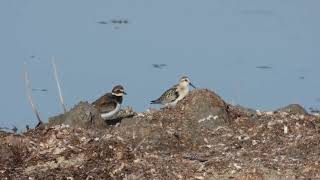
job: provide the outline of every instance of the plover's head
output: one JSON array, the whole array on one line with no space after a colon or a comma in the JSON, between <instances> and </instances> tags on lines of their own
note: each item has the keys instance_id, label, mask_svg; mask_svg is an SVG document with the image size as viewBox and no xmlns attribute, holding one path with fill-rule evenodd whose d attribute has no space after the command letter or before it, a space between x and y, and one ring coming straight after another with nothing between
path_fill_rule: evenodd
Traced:
<instances>
[{"instance_id":1,"label":"plover's head","mask_svg":"<svg viewBox=\"0 0 320 180\"><path fill-rule=\"evenodd\" d=\"M115 86L112 90L112 95L118 96L122 96L127 94L124 90L123 86L119 85Z\"/></svg>"},{"instance_id":2,"label":"plover's head","mask_svg":"<svg viewBox=\"0 0 320 180\"><path fill-rule=\"evenodd\" d=\"M196 88L191 82L189 78L185 76L184 76L180 78L179 85L183 87L187 87L189 85L193 87L194 88Z\"/></svg>"}]
</instances>

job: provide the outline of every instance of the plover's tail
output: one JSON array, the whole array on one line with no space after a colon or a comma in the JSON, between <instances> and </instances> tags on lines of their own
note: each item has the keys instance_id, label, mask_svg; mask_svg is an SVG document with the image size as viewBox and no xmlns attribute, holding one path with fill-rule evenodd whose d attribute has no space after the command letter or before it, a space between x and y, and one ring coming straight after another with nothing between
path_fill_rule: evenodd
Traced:
<instances>
[{"instance_id":1,"label":"plover's tail","mask_svg":"<svg viewBox=\"0 0 320 180\"><path fill-rule=\"evenodd\" d=\"M154 100L149 103L153 104L161 104L161 100L159 99L155 100Z\"/></svg>"}]
</instances>

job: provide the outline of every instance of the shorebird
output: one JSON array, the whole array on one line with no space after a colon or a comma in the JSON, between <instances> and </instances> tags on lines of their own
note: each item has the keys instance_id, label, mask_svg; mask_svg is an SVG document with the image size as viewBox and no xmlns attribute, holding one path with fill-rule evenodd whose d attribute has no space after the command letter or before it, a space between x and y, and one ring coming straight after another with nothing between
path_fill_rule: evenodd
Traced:
<instances>
[{"instance_id":1,"label":"shorebird","mask_svg":"<svg viewBox=\"0 0 320 180\"><path fill-rule=\"evenodd\" d=\"M184 76L180 79L179 84L178 84L175 85L163 93L158 99L151 101L151 104L161 104L165 106L166 107L172 107L176 105L178 101L182 100L188 93L189 92L189 88L188 85L193 86L191 87L196 88L191 82L188 77Z\"/></svg>"},{"instance_id":2,"label":"shorebird","mask_svg":"<svg viewBox=\"0 0 320 180\"><path fill-rule=\"evenodd\" d=\"M107 93L92 103L98 110L101 116L104 120L109 120L120 110L123 99L123 96L127 94L126 93L124 90L123 86L119 85L118 85L113 88L111 93Z\"/></svg>"}]
</instances>

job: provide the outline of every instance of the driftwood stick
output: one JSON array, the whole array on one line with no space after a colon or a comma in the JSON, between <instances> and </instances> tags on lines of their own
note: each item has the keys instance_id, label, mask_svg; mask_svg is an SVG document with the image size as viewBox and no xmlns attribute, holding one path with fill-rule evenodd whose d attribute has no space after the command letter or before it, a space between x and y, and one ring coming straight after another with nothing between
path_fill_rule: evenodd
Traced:
<instances>
[{"instance_id":1,"label":"driftwood stick","mask_svg":"<svg viewBox=\"0 0 320 180\"><path fill-rule=\"evenodd\" d=\"M64 103L64 99L62 94L60 82L58 77L57 68L56 66L54 57L52 57L52 65L54 73L54 77L56 81L58 90L60 103L64 111L65 114L67 111L67 109Z\"/></svg>"},{"instance_id":2,"label":"driftwood stick","mask_svg":"<svg viewBox=\"0 0 320 180\"><path fill-rule=\"evenodd\" d=\"M32 110L36 116L38 120L38 125L36 126L39 126L39 124L42 124L41 117L40 119L40 114L34 102L33 103L33 99L31 93L31 88L29 76L27 69L26 67L25 70L25 78L26 92L28 99L29 103L31 104Z\"/></svg>"}]
</instances>

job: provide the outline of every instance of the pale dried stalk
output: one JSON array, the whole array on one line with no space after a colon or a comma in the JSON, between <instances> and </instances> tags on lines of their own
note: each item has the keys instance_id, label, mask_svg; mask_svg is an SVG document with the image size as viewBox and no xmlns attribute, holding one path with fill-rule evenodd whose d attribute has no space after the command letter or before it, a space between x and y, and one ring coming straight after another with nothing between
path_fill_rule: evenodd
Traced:
<instances>
[{"instance_id":1,"label":"pale dried stalk","mask_svg":"<svg viewBox=\"0 0 320 180\"><path fill-rule=\"evenodd\" d=\"M60 84L59 80L56 66L54 57L52 57L52 63L54 74L54 75L57 85L59 96L60 103L64 111L65 114L67 111L67 109L64 103L64 99L62 93Z\"/></svg>"},{"instance_id":2,"label":"pale dried stalk","mask_svg":"<svg viewBox=\"0 0 320 180\"><path fill-rule=\"evenodd\" d=\"M38 124L42 124L41 117L40 119L40 114L35 104L34 105L33 99L31 93L31 87L30 82L29 75L27 71L27 69L25 69L25 78L26 92L28 99L28 100L31 105L32 109L38 120Z\"/></svg>"}]
</instances>

